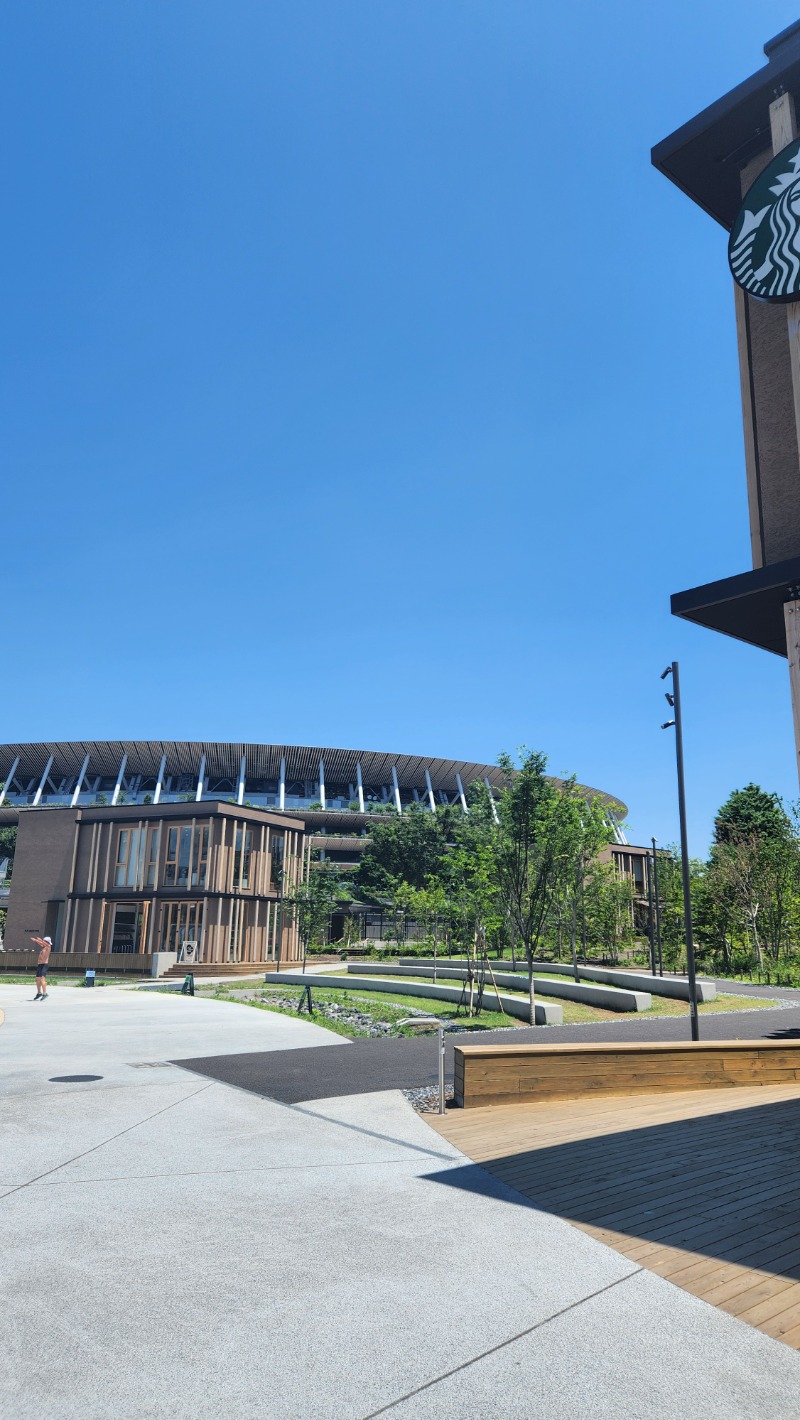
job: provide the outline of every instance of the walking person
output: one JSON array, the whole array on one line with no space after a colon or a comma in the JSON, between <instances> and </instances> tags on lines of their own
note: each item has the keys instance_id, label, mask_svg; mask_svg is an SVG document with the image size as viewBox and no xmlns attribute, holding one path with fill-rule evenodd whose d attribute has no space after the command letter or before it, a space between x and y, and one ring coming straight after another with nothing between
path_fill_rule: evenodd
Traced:
<instances>
[{"instance_id":1,"label":"walking person","mask_svg":"<svg viewBox=\"0 0 800 1420\"><path fill-rule=\"evenodd\" d=\"M52 949L52 942L49 936L43 938L34 936L31 941L40 946L40 950L35 970L37 993L34 1000L47 999L47 976L49 960Z\"/></svg>"}]
</instances>

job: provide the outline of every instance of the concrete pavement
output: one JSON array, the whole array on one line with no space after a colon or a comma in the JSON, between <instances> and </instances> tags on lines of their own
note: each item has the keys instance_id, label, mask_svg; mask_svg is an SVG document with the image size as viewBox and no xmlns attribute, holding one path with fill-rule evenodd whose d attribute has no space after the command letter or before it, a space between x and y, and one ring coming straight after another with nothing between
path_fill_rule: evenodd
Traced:
<instances>
[{"instance_id":1,"label":"concrete pavement","mask_svg":"<svg viewBox=\"0 0 800 1420\"><path fill-rule=\"evenodd\" d=\"M59 989L43 1007L0 987L8 1021L0 1029L2 1151L0 1169L1 1275L0 1411L19 1420L159 1420L163 1417L265 1417L269 1420L365 1420L383 1413L403 1419L595 1420L599 1417L651 1420L790 1420L799 1414L800 1359L796 1353L692 1298L552 1216L540 1213L436 1136L396 1090L289 1106L163 1064L199 1033L216 1053L261 1044L341 1042L310 1024L221 1002L120 991ZM60 1073L98 1073L104 1078L84 1084L51 1084Z\"/></svg>"}]
</instances>

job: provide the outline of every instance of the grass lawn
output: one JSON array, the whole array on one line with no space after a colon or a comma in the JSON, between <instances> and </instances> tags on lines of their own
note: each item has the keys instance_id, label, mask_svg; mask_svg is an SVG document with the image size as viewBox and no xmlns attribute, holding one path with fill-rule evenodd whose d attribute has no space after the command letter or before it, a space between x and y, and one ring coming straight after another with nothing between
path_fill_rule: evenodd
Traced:
<instances>
[{"instance_id":1,"label":"grass lawn","mask_svg":"<svg viewBox=\"0 0 800 1420\"><path fill-rule=\"evenodd\" d=\"M313 975L309 980L315 1001L362 1009L377 1021L384 1021L395 1026L412 1008L435 1015L445 1023L469 1024L474 1030L496 1030L504 1027L525 1028L526 1022L495 1010L485 1009L470 1022L464 1011L457 1015L457 1003L404 995L393 1001L389 993L371 996L369 988L339 990L315 987ZM563 1008L563 1024L589 1024L607 1020L621 1021L640 1019L645 1015L652 1017L688 1015L688 1003L662 998L647 1012L620 1013L565 1000L558 1001ZM263 1009L283 1010L280 1005L272 1005L250 997L264 995L296 1002L299 998L299 987L290 985L260 984L256 987L237 980L235 986L224 983L198 987L197 994L221 1000L237 1001ZM775 1005L774 1001L726 995L698 1006L701 1014L735 1010L758 1009ZM317 1015L315 1023L351 1038L362 1037L366 1032L346 1023ZM412 1036L416 1033L410 1028L398 1027L397 1034ZM492 999L488 983L483 998L488 1002Z\"/></svg>"},{"instance_id":2,"label":"grass lawn","mask_svg":"<svg viewBox=\"0 0 800 1420\"><path fill-rule=\"evenodd\" d=\"M560 998L541 995L541 999L548 1002L555 1001L563 1007L563 1024L584 1023L610 1019L616 1020L639 1019L644 1016L657 1017L689 1014L689 1003L671 998L658 998L653 995L653 1004L649 1010L641 1012L617 1012ZM743 997L728 994L717 997L714 1001L698 1003L699 1014L707 1014L770 1007L780 1003L765 998ZM420 981L431 985L431 978L405 974L401 979L406 982ZM528 992L501 986L501 992L508 995L526 997ZM536 979L551 979L566 982L569 978L536 972ZM491 999L493 992L491 979L487 976L483 999ZM521 1026L525 1024L517 1018L507 1017L506 1023ZM443 978L441 984L453 985L458 983L452 978ZM382 979L391 979L390 975L381 973ZM444 1018L437 1005L437 1014ZM436 1002L430 1002L430 1008L436 1006Z\"/></svg>"},{"instance_id":3,"label":"grass lawn","mask_svg":"<svg viewBox=\"0 0 800 1420\"><path fill-rule=\"evenodd\" d=\"M104 975L96 977L96 987L106 984L119 985L137 985L140 981L153 979L149 976L145 977ZM84 986L84 975L48 974L48 988L59 985L74 987ZM0 984L17 985L34 984L34 972L32 967L30 973L0 974Z\"/></svg>"},{"instance_id":4,"label":"grass lawn","mask_svg":"<svg viewBox=\"0 0 800 1420\"><path fill-rule=\"evenodd\" d=\"M409 996L393 1001L389 995L377 997L371 996L367 990L355 991L319 988L314 985L314 977L309 977L309 983L313 988L312 997L315 1004L332 1004L364 1011L377 1021L383 1021L395 1026L414 1009L433 1015L445 1023L468 1024L468 1019L463 1012L456 1016L456 1002L441 1002ZM233 989L224 984L196 989L196 994L220 1000L238 1001L263 1009L273 1009L281 1012L283 1008L239 995L242 986L238 981ZM504 1026L524 1024L496 1011L484 1010L479 1018L473 1018L470 1029L499 1029ZM298 986L281 986L268 983L259 985L252 995L286 999L287 1003L300 999ZM323 1016L314 1016L315 1023L339 1033L355 1037L363 1036L368 1033L344 1022L339 1022ZM418 1033L412 1029L400 1027L397 1034L412 1036Z\"/></svg>"}]
</instances>

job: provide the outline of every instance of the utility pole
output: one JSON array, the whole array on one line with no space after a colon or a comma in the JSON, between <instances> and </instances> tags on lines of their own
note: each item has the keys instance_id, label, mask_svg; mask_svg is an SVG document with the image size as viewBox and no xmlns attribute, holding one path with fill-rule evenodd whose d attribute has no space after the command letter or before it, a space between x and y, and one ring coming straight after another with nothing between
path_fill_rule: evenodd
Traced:
<instances>
[{"instance_id":1,"label":"utility pole","mask_svg":"<svg viewBox=\"0 0 800 1420\"><path fill-rule=\"evenodd\" d=\"M691 1033L693 1042L699 1041L699 1026L690 885L685 792L682 723L679 672L679 662L673 661L660 676L662 680L672 674L673 693L666 692L666 699L674 710L674 719L665 722L660 728L664 729L675 726L676 761L679 806L685 934L690 1005Z\"/></svg>"},{"instance_id":2,"label":"utility pole","mask_svg":"<svg viewBox=\"0 0 800 1420\"><path fill-rule=\"evenodd\" d=\"M653 836L651 840L653 855L653 869L655 908L655 920L659 976L663 977L663 964L661 930L661 922L658 877L656 840Z\"/></svg>"},{"instance_id":3,"label":"utility pole","mask_svg":"<svg viewBox=\"0 0 800 1420\"><path fill-rule=\"evenodd\" d=\"M655 920L654 915L654 901L652 876L648 854L645 859L647 883L648 909L648 929L651 973L655 978L656 972Z\"/></svg>"}]
</instances>

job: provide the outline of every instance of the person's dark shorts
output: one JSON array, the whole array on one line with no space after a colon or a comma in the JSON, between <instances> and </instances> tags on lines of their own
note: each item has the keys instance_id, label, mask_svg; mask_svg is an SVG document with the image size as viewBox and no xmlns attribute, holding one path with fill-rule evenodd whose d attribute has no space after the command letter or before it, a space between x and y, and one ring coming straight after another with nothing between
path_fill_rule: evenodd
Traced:
<instances>
[{"instance_id":1,"label":"person's dark shorts","mask_svg":"<svg viewBox=\"0 0 800 1420\"><path fill-rule=\"evenodd\" d=\"M47 975L48 971L48 963L37 963L34 973L36 977L43 977Z\"/></svg>"}]
</instances>

